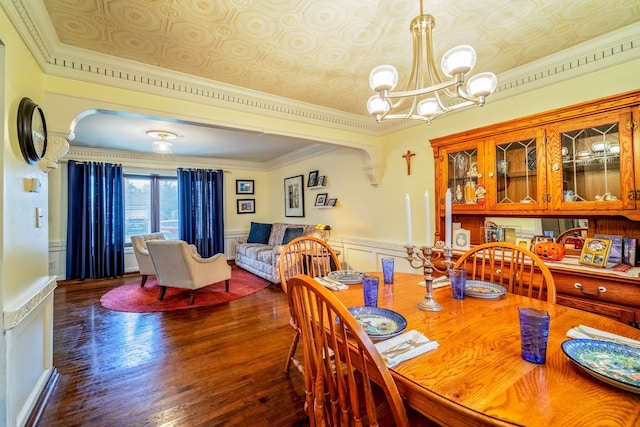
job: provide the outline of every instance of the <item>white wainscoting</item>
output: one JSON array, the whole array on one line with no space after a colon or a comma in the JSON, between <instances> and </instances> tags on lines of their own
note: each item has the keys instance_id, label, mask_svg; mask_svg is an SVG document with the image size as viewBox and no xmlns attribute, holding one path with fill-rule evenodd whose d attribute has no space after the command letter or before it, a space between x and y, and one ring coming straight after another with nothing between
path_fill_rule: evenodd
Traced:
<instances>
[{"instance_id":1,"label":"white wainscoting","mask_svg":"<svg viewBox=\"0 0 640 427\"><path fill-rule=\"evenodd\" d=\"M56 241L49 244L49 274L56 277L61 280L66 279L66 242L62 241ZM246 237L248 234L248 230L233 230L226 232L225 239L225 247L224 251L225 255L228 260L235 258L235 238ZM125 247L125 273L130 273L138 271L137 263L132 247Z\"/></svg>"},{"instance_id":2,"label":"white wainscoting","mask_svg":"<svg viewBox=\"0 0 640 427\"><path fill-rule=\"evenodd\" d=\"M44 277L38 283L34 283L32 291L24 299L5 306L3 311L7 351L7 387L10 391L7 395L7 418L9 426L24 426L41 393L44 389L53 371L52 357L53 351L53 322L55 277Z\"/></svg>"},{"instance_id":3,"label":"white wainscoting","mask_svg":"<svg viewBox=\"0 0 640 427\"><path fill-rule=\"evenodd\" d=\"M390 257L395 259L395 271L422 274L422 269L416 270L411 267L406 259L406 251L403 245L366 240L345 236L336 236L329 239L329 244L336 250L340 252L339 256L344 269L351 269L361 271L381 271L381 258ZM66 276L66 242L51 242L49 247L50 251L50 274L64 280ZM247 236L249 230L230 230L226 232L224 252L227 259L231 260L235 258L235 239ZM137 263L131 247L126 247L125 252L125 273L138 271Z\"/></svg>"},{"instance_id":4,"label":"white wainscoting","mask_svg":"<svg viewBox=\"0 0 640 427\"><path fill-rule=\"evenodd\" d=\"M394 258L394 267L396 272L405 272L422 274L422 269L416 270L411 267L406 259L407 254L404 246L395 244L366 240L346 236L328 240L333 249L340 252L339 257L341 261L343 269L349 269L366 272L369 271L381 271L381 258Z\"/></svg>"}]
</instances>

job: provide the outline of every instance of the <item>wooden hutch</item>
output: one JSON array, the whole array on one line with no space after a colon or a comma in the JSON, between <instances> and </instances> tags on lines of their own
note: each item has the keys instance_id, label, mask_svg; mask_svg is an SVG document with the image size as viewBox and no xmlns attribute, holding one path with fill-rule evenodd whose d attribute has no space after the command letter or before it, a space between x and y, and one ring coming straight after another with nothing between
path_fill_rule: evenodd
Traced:
<instances>
[{"instance_id":1,"label":"wooden hutch","mask_svg":"<svg viewBox=\"0 0 640 427\"><path fill-rule=\"evenodd\" d=\"M439 213L436 236L443 236L446 189L451 188L453 221L461 223L462 228L470 230L472 245L484 242L483 228L485 217L585 218L588 222L587 236L603 234L640 238L640 90L638 90L463 132L431 140L435 161L435 179ZM565 262L548 262L555 278L558 294L558 303L598 313L638 327L640 320L640 266L624 273L602 268L583 266L569 256Z\"/></svg>"}]
</instances>

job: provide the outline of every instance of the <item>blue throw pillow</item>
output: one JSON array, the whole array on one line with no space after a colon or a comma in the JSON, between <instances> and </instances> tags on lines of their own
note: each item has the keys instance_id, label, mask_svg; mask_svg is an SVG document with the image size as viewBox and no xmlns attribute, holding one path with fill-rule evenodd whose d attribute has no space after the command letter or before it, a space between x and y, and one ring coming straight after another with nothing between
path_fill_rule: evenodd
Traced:
<instances>
[{"instance_id":1,"label":"blue throw pillow","mask_svg":"<svg viewBox=\"0 0 640 427\"><path fill-rule=\"evenodd\" d=\"M293 227L291 227L286 229L283 237L282 244L284 245L288 243L292 240L303 235L303 228Z\"/></svg>"},{"instance_id":2,"label":"blue throw pillow","mask_svg":"<svg viewBox=\"0 0 640 427\"><path fill-rule=\"evenodd\" d=\"M251 226L249 235L246 243L256 243L267 244L268 242L272 227L272 224L259 223L251 222Z\"/></svg>"}]
</instances>

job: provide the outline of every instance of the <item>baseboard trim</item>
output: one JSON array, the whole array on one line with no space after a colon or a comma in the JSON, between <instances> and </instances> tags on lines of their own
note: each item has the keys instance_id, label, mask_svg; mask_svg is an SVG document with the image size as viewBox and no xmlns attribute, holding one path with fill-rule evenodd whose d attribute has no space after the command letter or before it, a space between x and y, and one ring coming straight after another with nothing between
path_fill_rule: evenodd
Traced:
<instances>
[{"instance_id":1,"label":"baseboard trim","mask_svg":"<svg viewBox=\"0 0 640 427\"><path fill-rule=\"evenodd\" d=\"M30 414L25 423L25 427L34 427L38 425L41 417L47 404L53 390L59 378L59 374L56 368L53 367L50 375L44 388L38 397L36 401L33 409Z\"/></svg>"}]
</instances>

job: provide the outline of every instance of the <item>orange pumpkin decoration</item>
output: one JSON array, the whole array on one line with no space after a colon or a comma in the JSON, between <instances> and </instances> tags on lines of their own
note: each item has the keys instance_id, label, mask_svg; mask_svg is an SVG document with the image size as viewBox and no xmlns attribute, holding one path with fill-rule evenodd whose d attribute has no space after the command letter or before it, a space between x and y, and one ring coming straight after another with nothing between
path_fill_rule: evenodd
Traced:
<instances>
[{"instance_id":1,"label":"orange pumpkin decoration","mask_svg":"<svg viewBox=\"0 0 640 427\"><path fill-rule=\"evenodd\" d=\"M539 242L535 244L534 253L542 259L545 260L552 260L557 261L563 259L565 255L565 248L563 244L556 243L552 242Z\"/></svg>"}]
</instances>

